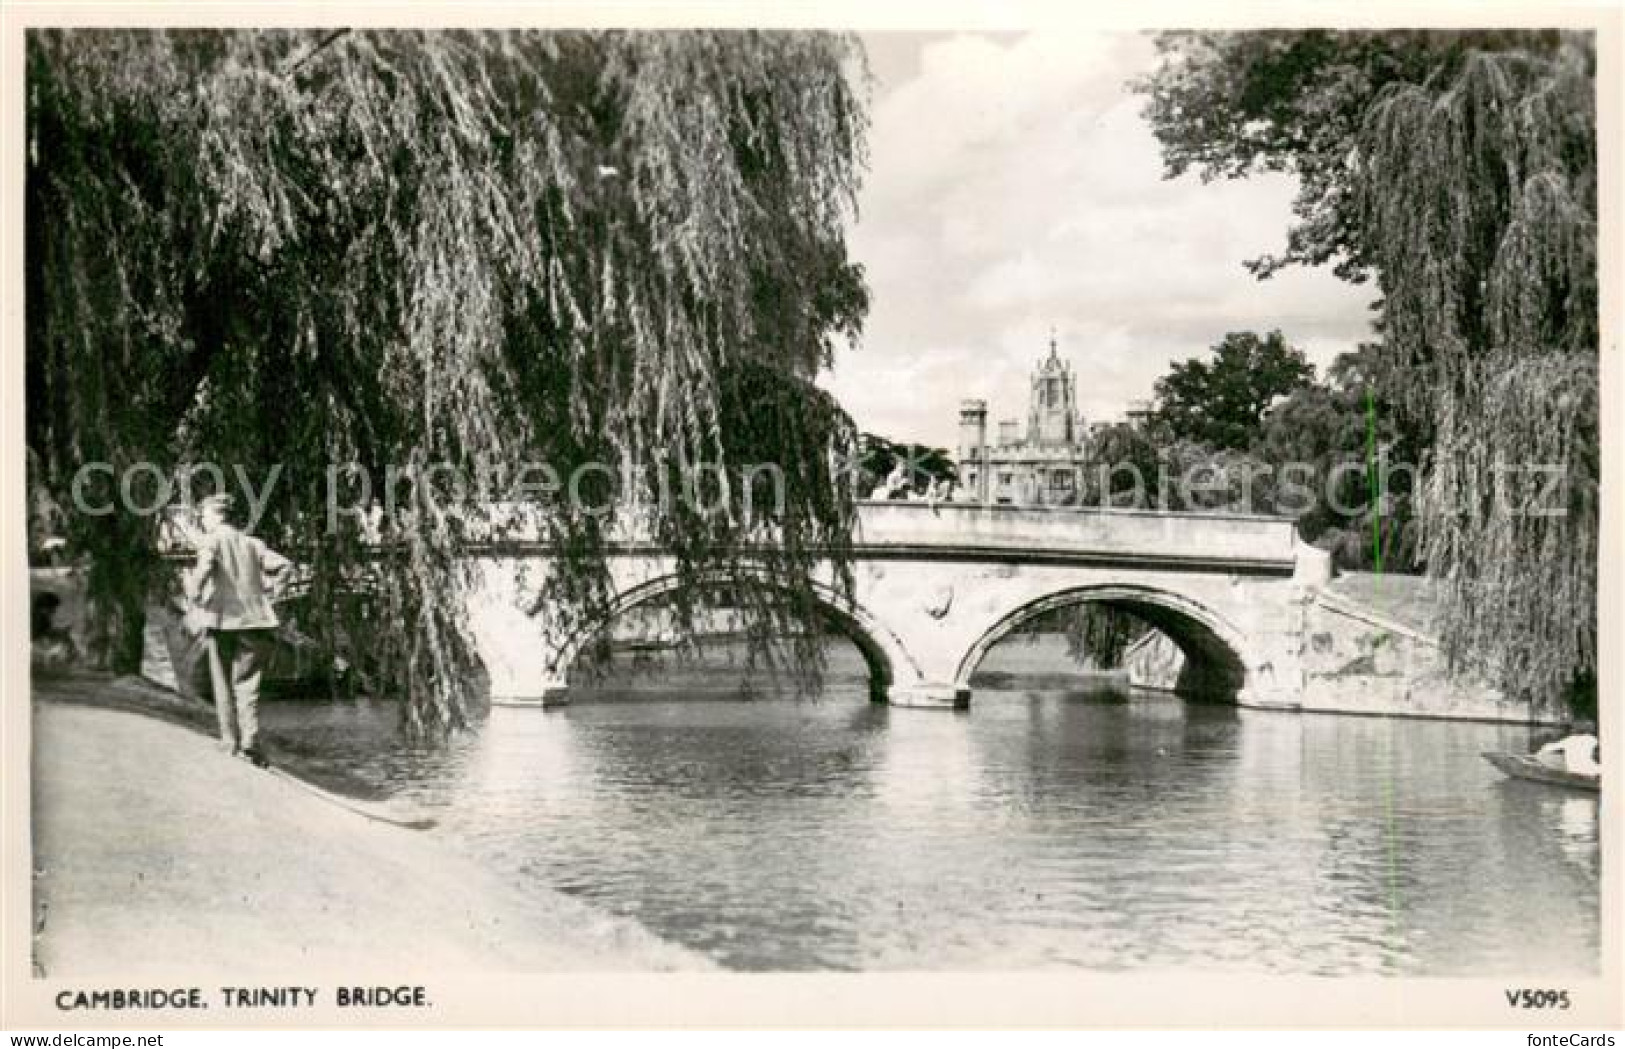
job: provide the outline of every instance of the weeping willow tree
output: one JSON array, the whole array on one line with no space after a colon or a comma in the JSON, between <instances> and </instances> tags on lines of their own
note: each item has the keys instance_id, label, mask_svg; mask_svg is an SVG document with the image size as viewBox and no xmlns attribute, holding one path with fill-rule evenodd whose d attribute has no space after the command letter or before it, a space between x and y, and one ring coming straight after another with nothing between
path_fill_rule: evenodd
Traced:
<instances>
[{"instance_id":1,"label":"weeping willow tree","mask_svg":"<svg viewBox=\"0 0 1625 1049\"><path fill-rule=\"evenodd\" d=\"M1446 592L1442 633L1455 656L1487 662L1509 688L1542 704L1593 688L1596 663L1599 445L1594 54L1586 38L1574 38L1554 54L1474 52L1455 76L1389 87L1375 102L1362 128L1357 190L1384 296L1385 350L1409 382L1400 403L1435 427L1432 458L1419 503L1423 558Z\"/></svg>"},{"instance_id":2,"label":"weeping willow tree","mask_svg":"<svg viewBox=\"0 0 1625 1049\"><path fill-rule=\"evenodd\" d=\"M1346 280L1377 280L1380 344L1369 394L1392 409L1405 444L1421 448L1422 482L1414 497L1421 561L1442 586L1442 637L1454 659L1490 671L1508 692L1545 706L1567 700L1581 711L1595 704L1599 457L1596 223L1595 51L1591 34L1547 30L1334 32L1310 31L1162 33L1160 67L1139 84L1170 177L1195 169L1206 179L1286 171L1299 183L1285 253L1249 264L1262 277L1292 264L1330 264Z\"/></svg>"},{"instance_id":3,"label":"weeping willow tree","mask_svg":"<svg viewBox=\"0 0 1625 1049\"><path fill-rule=\"evenodd\" d=\"M865 153L860 53L850 38L814 33L499 33L326 31L32 32L27 41L27 432L39 479L67 507L81 466L232 464L262 485L280 468L261 533L309 565L311 627L327 646L347 645L405 697L413 726L457 726L470 711L476 662L464 613L468 546L504 534L486 488L449 479L500 476L514 463L543 463L576 490L527 494L530 525L558 554L534 605L544 628L563 632L603 614L608 599L607 543L630 528L657 538L693 584L741 580L757 640L815 605L812 580L820 562L844 566L851 498L833 471L856 437L841 410L811 384L837 337L857 334L868 297L843 242ZM112 514L70 514L70 540L90 557L89 596L100 659L123 671L139 660L143 605L168 584L155 515L136 512L100 473L77 494ZM333 464L372 481L338 495L369 514L326 514ZM782 500L753 499L753 464L782 470ZM386 469L413 476L384 500Z\"/></svg>"}]
</instances>

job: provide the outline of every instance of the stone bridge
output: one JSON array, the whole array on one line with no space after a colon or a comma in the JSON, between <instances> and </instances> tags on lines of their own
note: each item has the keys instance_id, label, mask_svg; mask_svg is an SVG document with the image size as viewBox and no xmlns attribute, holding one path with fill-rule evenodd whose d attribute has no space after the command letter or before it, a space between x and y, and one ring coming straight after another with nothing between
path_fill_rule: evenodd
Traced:
<instances>
[{"instance_id":1,"label":"stone bridge","mask_svg":"<svg viewBox=\"0 0 1625 1049\"><path fill-rule=\"evenodd\" d=\"M1089 601L1133 614L1167 634L1185 654L1178 690L1193 694L1220 695L1246 706L1297 709L1302 704L1305 606L1331 573L1327 556L1299 541L1292 520L1251 515L889 502L862 503L854 540L853 593L844 598L827 578L817 587L826 621L864 652L875 697L901 706L963 708L971 701L970 677L992 645L1046 611ZM672 559L652 547L626 542L611 555L614 607L605 619L553 640L529 612L551 556L545 547L515 545L481 555L470 625L489 673L493 702L547 706L568 700L570 666L593 636L621 616L674 591Z\"/></svg>"}]
</instances>

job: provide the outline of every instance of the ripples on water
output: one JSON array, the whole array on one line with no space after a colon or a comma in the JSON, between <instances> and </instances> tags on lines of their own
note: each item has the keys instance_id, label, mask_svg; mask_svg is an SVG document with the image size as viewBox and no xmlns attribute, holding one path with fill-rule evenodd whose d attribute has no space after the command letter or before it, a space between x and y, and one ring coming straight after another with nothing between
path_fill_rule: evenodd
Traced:
<instances>
[{"instance_id":1,"label":"ripples on water","mask_svg":"<svg viewBox=\"0 0 1625 1049\"><path fill-rule=\"evenodd\" d=\"M1594 973L1598 957L1598 798L1503 778L1478 756L1482 750L1528 748L1528 729L1479 724L1248 711L1111 688L1021 690L999 674L1000 688L979 687L968 715L871 705L861 661L847 648L835 650L821 697L738 699L735 672L668 668L659 677L607 683L561 711L497 708L479 730L445 747L412 746L397 739L388 703L282 704L267 712L276 733L383 788L437 810L442 831L494 867L580 896L738 969L1164 969L1316 974ZM989 657L1006 671L1064 666L1058 653L1016 644Z\"/></svg>"}]
</instances>

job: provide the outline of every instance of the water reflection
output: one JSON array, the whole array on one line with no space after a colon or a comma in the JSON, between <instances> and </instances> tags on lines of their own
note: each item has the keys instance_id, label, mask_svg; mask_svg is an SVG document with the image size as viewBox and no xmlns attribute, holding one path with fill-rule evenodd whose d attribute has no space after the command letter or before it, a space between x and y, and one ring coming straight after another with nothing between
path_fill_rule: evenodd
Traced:
<instances>
[{"instance_id":1,"label":"water reflection","mask_svg":"<svg viewBox=\"0 0 1625 1049\"><path fill-rule=\"evenodd\" d=\"M448 749L424 752L395 739L385 705L280 707L269 715L278 728L378 783L440 809L443 830L493 866L571 891L740 969L1168 969L1333 974L1464 974L1596 971L1599 867L1596 799L1502 778L1479 758L1480 750L1524 748L1527 730L1487 725L1253 712L1107 688L1041 691L981 689L969 714L889 709L869 703L861 659L838 652L819 700L738 700L737 678L694 669L597 690L563 711L497 709L481 730Z\"/></svg>"}]
</instances>

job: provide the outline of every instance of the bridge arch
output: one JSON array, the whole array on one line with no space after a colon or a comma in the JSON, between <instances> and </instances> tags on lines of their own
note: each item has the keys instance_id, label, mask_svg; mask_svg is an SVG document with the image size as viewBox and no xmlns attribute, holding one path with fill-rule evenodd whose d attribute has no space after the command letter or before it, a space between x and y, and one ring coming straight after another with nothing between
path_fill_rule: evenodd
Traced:
<instances>
[{"instance_id":1,"label":"bridge arch","mask_svg":"<svg viewBox=\"0 0 1625 1049\"><path fill-rule=\"evenodd\" d=\"M1242 633L1217 611L1183 594L1148 586L1108 584L1079 586L1055 591L1028 602L1005 614L982 634L960 660L955 677L955 688L968 696L970 677L994 645L1033 619L1051 611L1077 604L1097 604L1132 614L1167 635L1186 656L1176 691L1185 695L1234 699L1246 692L1251 667Z\"/></svg>"},{"instance_id":2,"label":"bridge arch","mask_svg":"<svg viewBox=\"0 0 1625 1049\"><path fill-rule=\"evenodd\" d=\"M869 669L871 699L885 701L893 683L901 677L912 681L920 676L919 668L895 635L868 610L822 582L813 582L812 589L820 619L858 647ZM628 613L686 587L694 586L693 581L670 573L618 591L606 612L570 632L548 660L547 673L552 680L566 684L569 670L595 636ZM736 585L742 581L761 586L781 589L767 573L748 573L744 577L719 575L701 580L702 584Z\"/></svg>"}]
</instances>

